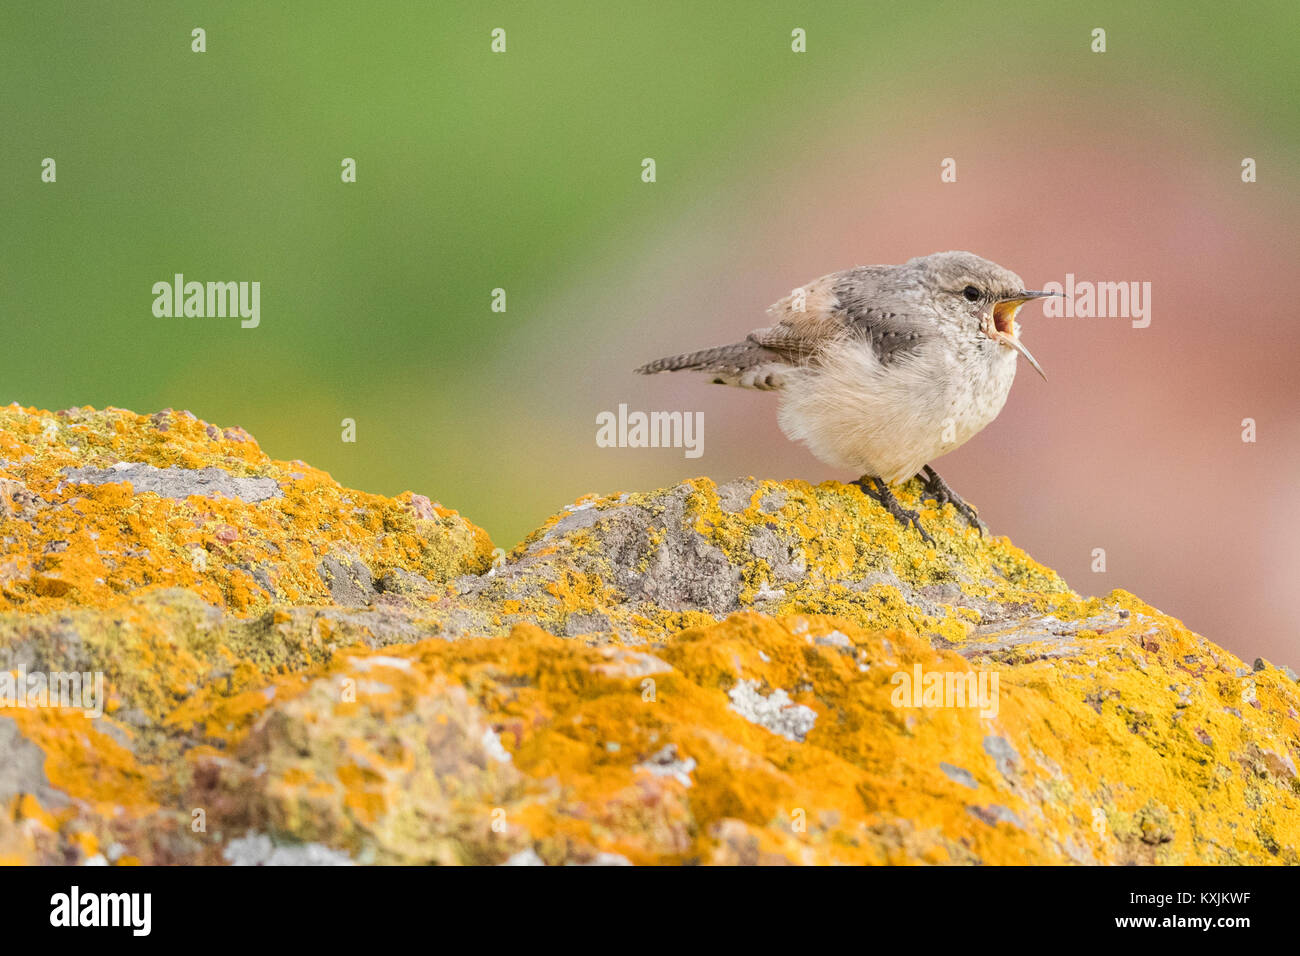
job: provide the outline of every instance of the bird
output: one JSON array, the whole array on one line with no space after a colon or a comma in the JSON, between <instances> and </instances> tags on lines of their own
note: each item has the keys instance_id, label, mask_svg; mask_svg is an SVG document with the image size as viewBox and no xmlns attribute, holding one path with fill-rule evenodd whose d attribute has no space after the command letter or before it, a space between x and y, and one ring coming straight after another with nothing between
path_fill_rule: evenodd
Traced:
<instances>
[{"instance_id":1,"label":"bird","mask_svg":"<svg viewBox=\"0 0 1300 956\"><path fill-rule=\"evenodd\" d=\"M768 308L771 324L750 333L743 341L654 360L634 370L638 375L691 370L709 375L713 383L779 393L778 422L786 437L805 444L815 457L832 467L862 474L854 483L903 525L913 527L927 543L934 544L915 512L903 507L890 488L917 476L923 483L923 497L950 504L981 535L987 530L977 514L935 471L929 462L965 443L996 418L1008 398L1020 355L1046 380L1046 374L1021 340L1015 317L1026 302L1063 293L1027 290L1019 275L971 252L949 251L917 257L898 265L865 265L834 272L797 288Z\"/></svg>"}]
</instances>

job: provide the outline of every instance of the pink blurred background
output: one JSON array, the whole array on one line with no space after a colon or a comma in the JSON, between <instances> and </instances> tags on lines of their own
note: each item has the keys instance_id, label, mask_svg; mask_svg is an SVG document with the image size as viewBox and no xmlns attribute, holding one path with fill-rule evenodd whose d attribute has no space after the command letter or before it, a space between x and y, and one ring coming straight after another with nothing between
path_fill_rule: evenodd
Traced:
<instances>
[{"instance_id":1,"label":"pink blurred background","mask_svg":"<svg viewBox=\"0 0 1300 956\"><path fill-rule=\"evenodd\" d=\"M936 99L923 127L868 111L802 146L778 175L703 190L673 226L613 267L592 271L588 284L549 307L550 315L599 315L586 340L560 352L536 327L552 373L533 395L541 415L591 422L602 408L705 410L705 457L686 461L679 450L591 449L591 435L573 425L572 448L558 455L517 433L574 493L663 485L693 474L847 480L778 433L773 396L722 388L688 375L634 377L629 369L652 357L736 340L764 322L764 308L797 284L854 264L889 263L944 249L969 249L1018 272L1032 289L1073 272L1078 280L1151 282L1150 327L1137 329L1125 318L1046 318L1037 304L1021 312L1022 336L1050 375L1046 384L1023 363L1000 418L966 446L934 463L950 484L977 506L990 526L1057 570L1082 594L1128 589L1244 657L1300 665L1297 630L1290 601L1300 570L1296 484L1300 463L1297 375L1300 333L1292 308L1296 210L1294 182L1278 185L1279 168L1230 127L1209 135L1191 103L1172 97L1131 105L1120 116L1100 97L1069 103L1069 110L999 123ZM1241 159L1255 157L1272 187L1241 182ZM1000 103L1003 115L1029 117L1033 101ZM940 161L957 159L957 183L940 182ZM1106 549L1106 573L1092 572L1094 548ZM1242 442L1244 418L1257 422L1257 442ZM869 147L884 136L892 145L887 154Z\"/></svg>"}]
</instances>

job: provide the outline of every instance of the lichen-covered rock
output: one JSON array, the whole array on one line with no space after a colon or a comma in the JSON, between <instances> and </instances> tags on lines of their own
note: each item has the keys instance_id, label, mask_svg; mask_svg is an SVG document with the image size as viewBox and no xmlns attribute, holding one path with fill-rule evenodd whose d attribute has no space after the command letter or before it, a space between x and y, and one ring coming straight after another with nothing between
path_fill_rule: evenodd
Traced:
<instances>
[{"instance_id":1,"label":"lichen-covered rock","mask_svg":"<svg viewBox=\"0 0 1300 956\"><path fill-rule=\"evenodd\" d=\"M1078 601L1060 578L1003 539L985 539L958 519L950 505L943 512L918 499L918 481L899 492L906 507L919 507L927 526L941 531L932 549L916 533L890 521L857 487L832 481L816 487L800 482L739 480L720 486L699 478L660 492L585 498L547 522L514 551L505 567L468 585L462 599L501 618L476 622L481 629L530 621L567 636L605 631L627 640L663 635L750 608L771 614L832 613L872 628L903 628L948 644L1019 626L1028 618L1078 610Z\"/></svg>"},{"instance_id":2,"label":"lichen-covered rock","mask_svg":"<svg viewBox=\"0 0 1300 956\"><path fill-rule=\"evenodd\" d=\"M0 409L0 609L37 613L80 607L111 608L145 592L172 587L189 588L209 603L243 616L260 613L275 604L371 604L379 592L374 582L399 573L411 574L435 587L488 568L494 551L486 533L453 512L411 493L392 499L346 489L306 463L273 461L242 428L218 428L184 411L143 416L119 409L72 409L51 413L11 405Z\"/></svg>"},{"instance_id":3,"label":"lichen-covered rock","mask_svg":"<svg viewBox=\"0 0 1300 956\"><path fill-rule=\"evenodd\" d=\"M101 674L103 716L32 700L0 709L0 862L279 864L430 863L622 865L628 863L1300 863L1300 688L1292 671L1258 660L1252 668L1124 591L1086 600L1004 540L981 538L950 513L922 508L933 550L850 486L694 480L659 492L586 499L548 522L495 568L482 532L422 498L390 500L343 490L305 465L281 466L253 453L248 469L198 454L208 430L181 415L160 419L181 433L172 444L155 436L153 418L83 411L89 435L124 437L110 454L88 439L61 452L4 452L4 561L43 555L41 534L65 535L79 506L124 575L86 582L87 545L73 564L32 567L71 585L59 594L41 594L28 577L4 584L0 627L0 699L19 675ZM170 555L185 521L211 507L231 529L278 528L277 575L258 601L232 601L229 576L145 577L143 552ZM115 454L140 485L60 483L111 468ZM0 420L30 447L40 414L9 409ZM99 495L127 495L117 526ZM293 596L276 582L295 575L315 583ZM286 557L289 539L311 547Z\"/></svg>"}]
</instances>

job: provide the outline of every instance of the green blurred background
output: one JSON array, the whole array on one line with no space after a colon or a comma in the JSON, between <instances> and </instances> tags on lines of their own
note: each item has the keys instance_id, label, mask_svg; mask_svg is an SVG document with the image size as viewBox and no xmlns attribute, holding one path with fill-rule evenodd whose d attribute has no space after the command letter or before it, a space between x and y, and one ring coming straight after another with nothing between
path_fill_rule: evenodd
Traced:
<instances>
[{"instance_id":1,"label":"green blurred background","mask_svg":"<svg viewBox=\"0 0 1300 956\"><path fill-rule=\"evenodd\" d=\"M1002 420L938 468L1003 531L1088 593L1125 586L1238 651L1300 662L1289 598L1300 570L1291 487L1297 472L1294 282L1300 43L1300 4L1282 1L1222 9L1217 3L590 3L6 3L0 13L0 313L5 323L0 400L54 409L75 405L187 408L212 423L245 426L274 458L309 460L348 485L391 495L410 487L463 511L506 548L578 494L664 485L691 475L841 478L780 437L768 397L714 390L691 380L633 378L628 370L656 355L734 340L763 322L762 309L797 284L834 269L965 247L1019 271L1034 288L1071 270L1083 278L1154 281L1157 311L1151 330L1024 318L1027 340L1054 379L1050 387L1022 375ZM706 410L705 458L687 461L678 450L597 449L594 415L623 401L635 408ZM247 331L234 319L155 319L151 286L179 272L194 280L260 280L262 325ZM1218 525L1198 517L1227 487L1247 497ZM1236 422L1252 413L1263 421L1259 446L1243 451ZM1260 160L1260 183L1240 183L1241 157ZM1089 570L1093 547L1111 555L1104 581ZM958 183L939 183L939 161L957 158ZM340 182L342 158L357 159L358 183ZM56 158L58 183L40 182L40 161ZM1107 29L1107 53L1090 52L1092 28ZM490 52L490 30L506 29L507 53ZM207 30L207 53L191 53L192 28ZM657 160L657 183L641 182L642 158ZM342 419L357 420L357 443L340 441ZM793 28L807 31L807 53L791 52ZM489 309L495 287L507 290L505 314Z\"/></svg>"}]
</instances>

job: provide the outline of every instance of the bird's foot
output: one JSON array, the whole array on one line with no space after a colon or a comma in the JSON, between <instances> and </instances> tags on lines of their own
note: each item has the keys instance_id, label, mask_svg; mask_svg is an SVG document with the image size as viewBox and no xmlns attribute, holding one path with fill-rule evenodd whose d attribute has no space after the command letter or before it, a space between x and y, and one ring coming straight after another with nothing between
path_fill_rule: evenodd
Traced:
<instances>
[{"instance_id":1,"label":"bird's foot","mask_svg":"<svg viewBox=\"0 0 1300 956\"><path fill-rule=\"evenodd\" d=\"M904 509L887 485L882 479L871 476L864 476L853 483L866 495L878 503L902 525L914 527L925 542L933 546L934 541L921 525L919 512Z\"/></svg>"},{"instance_id":2,"label":"bird's foot","mask_svg":"<svg viewBox=\"0 0 1300 956\"><path fill-rule=\"evenodd\" d=\"M988 530L979 517L977 511L950 488L934 469L927 465L923 469L923 474L917 476L925 482L921 497L933 499L940 508L946 503L951 503L955 509L966 521L968 525L974 528L982 535Z\"/></svg>"}]
</instances>

